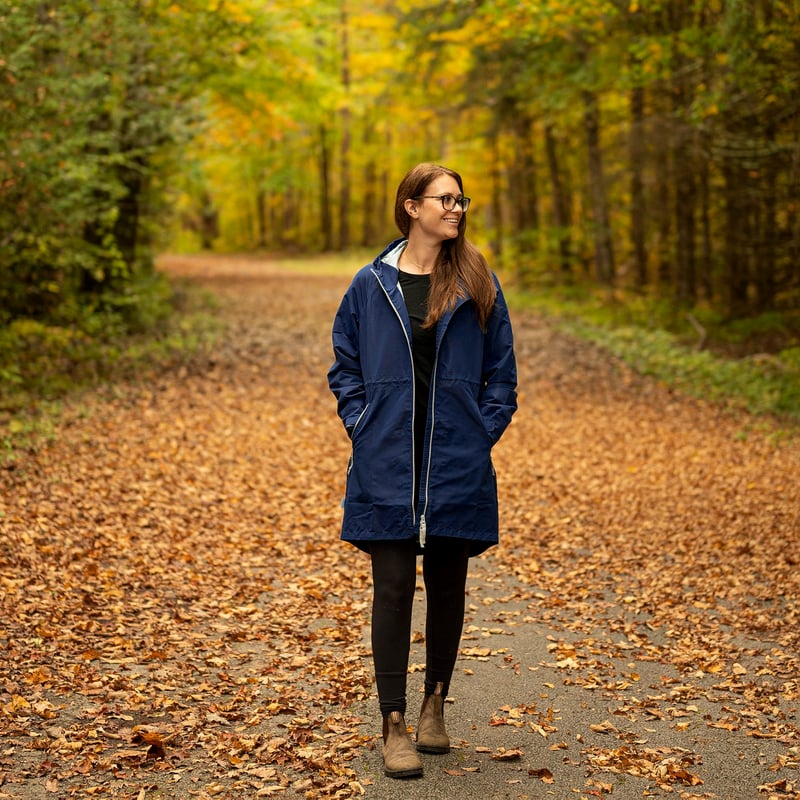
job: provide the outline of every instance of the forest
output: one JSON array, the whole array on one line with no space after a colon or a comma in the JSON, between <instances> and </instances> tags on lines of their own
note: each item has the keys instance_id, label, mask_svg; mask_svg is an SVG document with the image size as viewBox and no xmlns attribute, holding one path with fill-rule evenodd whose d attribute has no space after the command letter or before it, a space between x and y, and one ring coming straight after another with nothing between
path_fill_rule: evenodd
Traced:
<instances>
[{"instance_id":1,"label":"forest","mask_svg":"<svg viewBox=\"0 0 800 800\"><path fill-rule=\"evenodd\" d=\"M393 189L406 169L421 160L440 161L461 171L472 199L469 234L488 253L493 266L522 288L581 283L646 294L679 309L704 308L727 320L795 310L800 294L800 17L797 0L446 0L107 0L5 0L0 11L0 327L45 321L51 325L137 328L159 314L160 285L153 258L165 250L318 252L373 248L393 237Z\"/></svg>"},{"instance_id":2,"label":"forest","mask_svg":"<svg viewBox=\"0 0 800 800\"><path fill-rule=\"evenodd\" d=\"M123 800L283 798L293 800L608 798L800 798L800 556L800 0L0 0L0 800ZM373 680L371 560L339 539L347 477L355 453L324 377L331 364L331 322L352 274L394 237L394 189L410 166L440 161L464 176L470 236L499 275L513 318L520 409L491 457L499 499L500 544L470 561L463 630L446 714L453 752L425 755L425 779L403 785L384 774L381 711ZM428 632L423 611L413 621L407 673L412 729L424 695ZM428 598L421 564L414 594L415 613Z\"/></svg>"}]
</instances>

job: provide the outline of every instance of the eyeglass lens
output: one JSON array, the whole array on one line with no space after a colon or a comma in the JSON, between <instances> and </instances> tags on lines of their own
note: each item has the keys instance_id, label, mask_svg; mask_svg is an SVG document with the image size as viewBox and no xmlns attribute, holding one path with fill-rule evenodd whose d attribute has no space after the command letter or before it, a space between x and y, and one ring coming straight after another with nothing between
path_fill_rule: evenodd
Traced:
<instances>
[{"instance_id":1,"label":"eyeglass lens","mask_svg":"<svg viewBox=\"0 0 800 800\"><path fill-rule=\"evenodd\" d=\"M456 197L450 194L445 194L443 195L421 195L414 198L415 199L420 199L427 198L440 200L441 203L444 210L450 211L454 209L456 205L460 206L462 211L466 212L470 204L471 200L470 198L462 195Z\"/></svg>"},{"instance_id":2,"label":"eyeglass lens","mask_svg":"<svg viewBox=\"0 0 800 800\"><path fill-rule=\"evenodd\" d=\"M441 196L441 200L444 210L450 211L454 209L457 204L462 208L462 211L467 211L470 203L470 198L463 196L455 197L449 194Z\"/></svg>"}]
</instances>

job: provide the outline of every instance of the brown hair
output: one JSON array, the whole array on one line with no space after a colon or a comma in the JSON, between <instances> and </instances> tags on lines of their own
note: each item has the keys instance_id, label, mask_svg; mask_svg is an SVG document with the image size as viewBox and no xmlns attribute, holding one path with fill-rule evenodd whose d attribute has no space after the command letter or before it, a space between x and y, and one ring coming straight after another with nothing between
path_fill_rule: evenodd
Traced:
<instances>
[{"instance_id":1,"label":"brown hair","mask_svg":"<svg viewBox=\"0 0 800 800\"><path fill-rule=\"evenodd\" d=\"M443 241L432 273L425 327L433 327L448 310L453 308L458 298L468 296L473 302L480 327L484 330L494 306L496 290L488 264L479 250L466 239L466 212L460 218L457 238ZM461 176L451 169L433 163L422 163L414 167L403 179L398 187L395 206L395 221L402 234L408 236L412 222L404 206L406 200L417 198L424 194L429 184L441 175L446 175L455 179L463 194L463 184Z\"/></svg>"}]
</instances>

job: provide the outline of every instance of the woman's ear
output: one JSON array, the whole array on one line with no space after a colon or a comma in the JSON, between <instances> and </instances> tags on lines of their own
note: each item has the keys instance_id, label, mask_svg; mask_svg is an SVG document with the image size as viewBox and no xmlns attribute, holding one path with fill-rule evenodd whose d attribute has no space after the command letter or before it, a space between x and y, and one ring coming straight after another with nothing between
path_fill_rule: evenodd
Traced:
<instances>
[{"instance_id":1,"label":"woman's ear","mask_svg":"<svg viewBox=\"0 0 800 800\"><path fill-rule=\"evenodd\" d=\"M418 202L413 199L408 199L404 201L404 208L407 214L413 219L418 218L419 214Z\"/></svg>"}]
</instances>

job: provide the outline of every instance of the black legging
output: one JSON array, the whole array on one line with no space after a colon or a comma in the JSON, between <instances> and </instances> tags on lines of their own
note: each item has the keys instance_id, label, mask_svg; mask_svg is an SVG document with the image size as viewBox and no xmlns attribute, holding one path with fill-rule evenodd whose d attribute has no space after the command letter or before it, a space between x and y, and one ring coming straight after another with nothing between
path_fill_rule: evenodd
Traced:
<instances>
[{"instance_id":1,"label":"black legging","mask_svg":"<svg viewBox=\"0 0 800 800\"><path fill-rule=\"evenodd\" d=\"M380 709L384 717L393 711L406 712L406 680L409 657L412 611L416 580L417 543L413 540L372 542L370 546L373 581L372 644ZM443 696L447 693L457 657L464 618L466 580L469 556L469 543L464 540L440 537L428 538L423 554L423 575L427 598L426 621L426 659L425 694L432 694L438 681L443 684Z\"/></svg>"}]
</instances>

